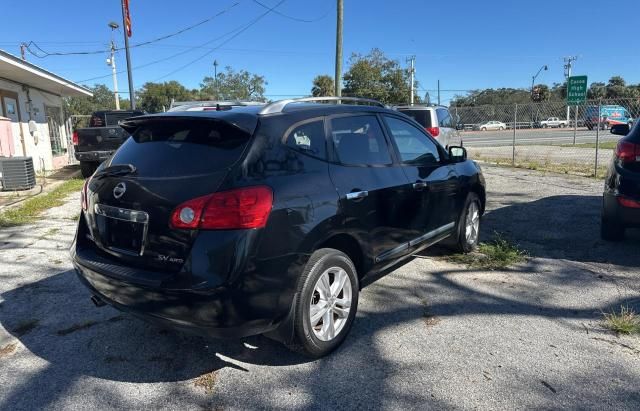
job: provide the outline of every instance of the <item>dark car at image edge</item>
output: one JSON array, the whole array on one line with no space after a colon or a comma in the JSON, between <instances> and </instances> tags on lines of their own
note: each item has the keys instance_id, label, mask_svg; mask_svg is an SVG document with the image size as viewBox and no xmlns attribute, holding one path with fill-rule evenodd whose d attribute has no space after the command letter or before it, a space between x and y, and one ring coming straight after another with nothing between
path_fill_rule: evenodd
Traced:
<instances>
[{"instance_id":1,"label":"dark car at image edge","mask_svg":"<svg viewBox=\"0 0 640 411\"><path fill-rule=\"evenodd\" d=\"M344 340L355 317L360 289L411 259L415 253L440 241L464 253L477 246L480 220L485 208L485 183L479 166L467 158L463 147L445 149L411 119L372 100L356 99L317 98L280 101L263 106L227 108L219 111L165 113L132 118L120 124L131 136L86 182L82 192L82 213L70 252L79 278L92 292L95 305L109 305L157 323L209 336L237 338L261 333L316 358L330 352Z\"/></svg>"},{"instance_id":2,"label":"dark car at image edge","mask_svg":"<svg viewBox=\"0 0 640 411\"><path fill-rule=\"evenodd\" d=\"M631 130L629 124L619 124L611 127L611 133L624 136L619 140L613 156L610 162L605 180L603 199L601 229L601 236L604 240L613 241L620 241L624 239L625 231L630 228L640 228L640 123L636 123Z\"/></svg>"}]
</instances>

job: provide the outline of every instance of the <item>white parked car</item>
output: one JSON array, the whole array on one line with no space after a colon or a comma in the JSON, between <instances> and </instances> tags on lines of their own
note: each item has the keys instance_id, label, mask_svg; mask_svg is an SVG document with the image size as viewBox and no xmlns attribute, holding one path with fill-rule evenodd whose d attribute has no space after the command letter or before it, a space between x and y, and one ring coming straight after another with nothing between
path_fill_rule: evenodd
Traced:
<instances>
[{"instance_id":1,"label":"white parked car","mask_svg":"<svg viewBox=\"0 0 640 411\"><path fill-rule=\"evenodd\" d=\"M490 130L505 130L507 127L505 123L498 121L487 121L489 122L482 123L475 126L474 129L477 130L483 131Z\"/></svg>"}]
</instances>

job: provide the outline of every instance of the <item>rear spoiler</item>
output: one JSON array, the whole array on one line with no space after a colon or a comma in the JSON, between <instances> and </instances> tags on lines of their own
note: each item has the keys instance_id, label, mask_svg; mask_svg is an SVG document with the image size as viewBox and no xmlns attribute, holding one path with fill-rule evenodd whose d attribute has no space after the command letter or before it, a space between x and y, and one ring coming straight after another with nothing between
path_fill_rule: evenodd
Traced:
<instances>
[{"instance_id":1,"label":"rear spoiler","mask_svg":"<svg viewBox=\"0 0 640 411\"><path fill-rule=\"evenodd\" d=\"M237 128L242 131L252 135L257 125L258 120L257 116L244 113L233 113L229 111L209 111L207 112L180 112L164 113L134 117L125 120L120 123L120 127L130 134L133 134L140 126L150 122L173 121L204 121L225 122ZM224 113L227 115L215 115L219 113Z\"/></svg>"}]
</instances>

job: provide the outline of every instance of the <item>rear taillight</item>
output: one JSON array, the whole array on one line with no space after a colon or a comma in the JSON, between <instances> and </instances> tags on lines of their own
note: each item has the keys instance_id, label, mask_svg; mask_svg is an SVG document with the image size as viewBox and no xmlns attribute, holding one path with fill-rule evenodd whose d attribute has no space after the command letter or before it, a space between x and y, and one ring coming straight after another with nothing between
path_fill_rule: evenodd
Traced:
<instances>
[{"instance_id":1,"label":"rear taillight","mask_svg":"<svg viewBox=\"0 0 640 411\"><path fill-rule=\"evenodd\" d=\"M81 203L82 209L83 211L87 211L88 207L88 186L90 179L91 178L89 178L85 180L81 193Z\"/></svg>"},{"instance_id":2,"label":"rear taillight","mask_svg":"<svg viewBox=\"0 0 640 411\"><path fill-rule=\"evenodd\" d=\"M73 145L78 145L79 138L78 137L78 132L76 131L74 131L72 135L72 141Z\"/></svg>"},{"instance_id":3,"label":"rear taillight","mask_svg":"<svg viewBox=\"0 0 640 411\"><path fill-rule=\"evenodd\" d=\"M190 200L181 204L175 208L171 216L170 223L171 227L182 229L246 229L261 228L265 226L273 204L273 194L271 188L264 186L254 186L215 193Z\"/></svg>"},{"instance_id":4,"label":"rear taillight","mask_svg":"<svg viewBox=\"0 0 640 411\"><path fill-rule=\"evenodd\" d=\"M430 133L428 134L431 134L431 136L436 137L438 136L440 131L439 128L440 127L425 127L426 131Z\"/></svg>"},{"instance_id":5,"label":"rear taillight","mask_svg":"<svg viewBox=\"0 0 640 411\"><path fill-rule=\"evenodd\" d=\"M629 208L633 208L640 209L640 201L633 200L625 197L618 197L618 202L621 206Z\"/></svg>"},{"instance_id":6,"label":"rear taillight","mask_svg":"<svg viewBox=\"0 0 640 411\"><path fill-rule=\"evenodd\" d=\"M618 143L616 150L616 156L623 162L633 162L640 161L640 145L628 141L622 140Z\"/></svg>"}]
</instances>

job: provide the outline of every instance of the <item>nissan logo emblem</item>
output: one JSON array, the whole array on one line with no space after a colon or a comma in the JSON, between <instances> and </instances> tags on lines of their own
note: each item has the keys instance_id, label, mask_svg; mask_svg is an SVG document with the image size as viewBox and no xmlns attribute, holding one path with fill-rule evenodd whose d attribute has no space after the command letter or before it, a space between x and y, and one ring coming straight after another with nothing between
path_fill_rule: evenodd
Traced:
<instances>
[{"instance_id":1,"label":"nissan logo emblem","mask_svg":"<svg viewBox=\"0 0 640 411\"><path fill-rule=\"evenodd\" d=\"M115 186L113 190L113 194L116 199L118 199L122 197L126 191L126 186L124 182L120 182Z\"/></svg>"}]
</instances>

